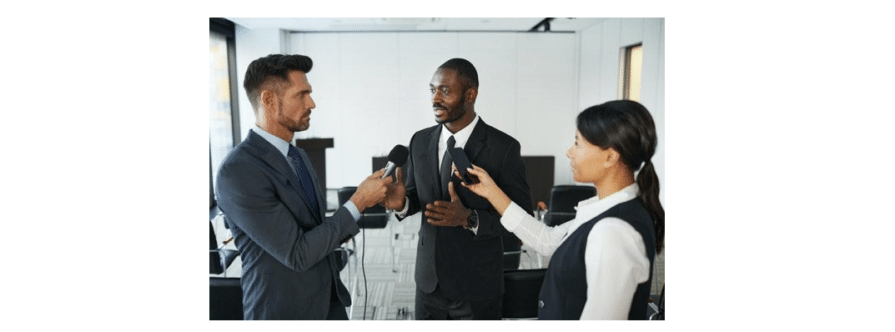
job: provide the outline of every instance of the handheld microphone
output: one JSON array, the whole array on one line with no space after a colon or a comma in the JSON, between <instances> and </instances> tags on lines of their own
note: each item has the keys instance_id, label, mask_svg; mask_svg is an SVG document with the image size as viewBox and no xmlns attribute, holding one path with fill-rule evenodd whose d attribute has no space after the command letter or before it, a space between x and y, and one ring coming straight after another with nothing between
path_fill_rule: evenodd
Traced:
<instances>
[{"instance_id":1,"label":"handheld microphone","mask_svg":"<svg viewBox=\"0 0 895 332\"><path fill-rule=\"evenodd\" d=\"M393 176L393 183L397 182L397 178L395 174L394 174L397 167L403 166L406 161L408 157L409 153L408 149L404 146L400 145L396 145L391 151L388 156L388 162L386 166L386 170L382 177L383 178L390 176Z\"/></svg>"}]
</instances>

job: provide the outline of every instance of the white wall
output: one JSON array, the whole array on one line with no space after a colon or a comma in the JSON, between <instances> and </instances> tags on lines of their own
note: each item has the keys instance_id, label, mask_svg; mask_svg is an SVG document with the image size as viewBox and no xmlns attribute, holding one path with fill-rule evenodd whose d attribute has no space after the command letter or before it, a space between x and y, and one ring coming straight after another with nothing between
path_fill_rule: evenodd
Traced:
<instances>
[{"instance_id":1,"label":"white wall","mask_svg":"<svg viewBox=\"0 0 895 332\"><path fill-rule=\"evenodd\" d=\"M432 32L358 33L287 33L277 30L251 30L237 25L236 35L241 117L243 137L255 120L241 84L248 62L271 53L283 52L309 55L314 61L314 69L308 74L317 108L313 110L310 130L295 134L296 138L333 137L335 147L327 150L327 175L329 188L357 185L370 172L372 156L385 156L395 144L407 145L414 132L435 124L430 105L428 86L436 67L452 57L466 58L476 66L481 81L475 109L484 121L520 140L523 155L552 155L556 158L554 183L573 184L565 152L574 140L575 117L584 108L618 98L618 69L621 49L631 44L643 43L644 55L641 100L656 120L659 142L654 161L664 193L664 19L607 19L595 26L576 34Z\"/></svg>"},{"instance_id":2,"label":"white wall","mask_svg":"<svg viewBox=\"0 0 895 332\"><path fill-rule=\"evenodd\" d=\"M235 28L236 60L239 96L240 137L243 140L250 129L254 126L255 120L253 110L248 98L243 87L244 77L249 64L256 59L271 54L288 52L288 40L286 37L287 33L278 29L249 29L237 24Z\"/></svg>"},{"instance_id":3,"label":"white wall","mask_svg":"<svg viewBox=\"0 0 895 332\"><path fill-rule=\"evenodd\" d=\"M658 145L653 162L660 180L660 199L664 204L665 183L664 179L665 161L665 142L664 67L664 18L627 18L625 19L608 19L580 33L581 54L579 111L591 106L610 100L618 99L619 68L621 52L625 47L639 43L643 44L643 66L642 71L641 102L651 113L657 126Z\"/></svg>"},{"instance_id":4,"label":"white wall","mask_svg":"<svg viewBox=\"0 0 895 332\"><path fill-rule=\"evenodd\" d=\"M475 109L484 121L520 140L523 155L562 155L573 139L574 117L577 112L577 39L575 34L485 33L453 33L296 33L292 35L292 52L307 55L315 59L315 66L308 75L317 107L312 113L311 128L295 135L299 138L330 137L335 138L335 147L327 151L327 175L329 188L355 185L371 172L371 156L385 156L395 144L407 145L415 131L435 125L428 88L433 73L440 64L453 57L463 57L475 65L479 74L480 87ZM557 183L565 183L570 176L566 161L557 158Z\"/></svg>"}]
</instances>

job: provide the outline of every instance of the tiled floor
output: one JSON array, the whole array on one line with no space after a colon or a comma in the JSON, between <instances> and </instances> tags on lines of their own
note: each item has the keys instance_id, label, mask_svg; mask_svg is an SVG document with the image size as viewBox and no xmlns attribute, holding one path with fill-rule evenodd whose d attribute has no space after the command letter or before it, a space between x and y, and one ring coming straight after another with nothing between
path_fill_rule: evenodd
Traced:
<instances>
[{"instance_id":1,"label":"tiled floor","mask_svg":"<svg viewBox=\"0 0 895 332\"><path fill-rule=\"evenodd\" d=\"M355 238L355 254L341 274L342 279L349 288L353 301L350 317L353 320L408 320L413 318L415 290L414 274L417 239L420 223L419 214L399 222L394 218L388 220L391 228L362 230ZM664 284L664 253L656 258L657 277L653 284L651 293L658 294ZM538 268L536 253L529 249L530 254L522 256L520 269ZM241 265L238 259L227 271L227 276L238 276L241 272ZM548 256L542 260L545 268L549 260ZM363 258L363 267L359 262ZM219 228L215 225L216 230L224 228Z\"/></svg>"}]
</instances>

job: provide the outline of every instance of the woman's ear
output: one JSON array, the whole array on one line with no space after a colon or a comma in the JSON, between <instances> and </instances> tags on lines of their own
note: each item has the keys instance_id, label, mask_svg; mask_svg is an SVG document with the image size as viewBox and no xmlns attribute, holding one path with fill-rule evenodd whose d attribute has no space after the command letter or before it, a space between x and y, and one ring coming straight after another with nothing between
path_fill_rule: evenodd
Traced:
<instances>
[{"instance_id":1,"label":"woman's ear","mask_svg":"<svg viewBox=\"0 0 895 332\"><path fill-rule=\"evenodd\" d=\"M605 150L605 154L606 154L604 161L605 161L605 167L608 168L613 166L619 163L620 159L620 155L616 150L612 148L609 148Z\"/></svg>"}]
</instances>

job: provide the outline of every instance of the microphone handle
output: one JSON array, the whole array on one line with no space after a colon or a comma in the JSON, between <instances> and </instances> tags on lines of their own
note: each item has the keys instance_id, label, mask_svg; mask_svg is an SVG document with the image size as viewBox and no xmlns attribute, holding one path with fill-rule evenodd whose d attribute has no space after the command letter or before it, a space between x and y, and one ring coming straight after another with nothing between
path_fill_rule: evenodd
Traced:
<instances>
[{"instance_id":1,"label":"microphone handle","mask_svg":"<svg viewBox=\"0 0 895 332\"><path fill-rule=\"evenodd\" d=\"M393 176L393 183L397 182L397 179L395 175L394 177L395 170L398 166L396 164L390 161L386 164L386 168L385 172L381 178L384 178L389 176Z\"/></svg>"}]
</instances>

